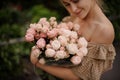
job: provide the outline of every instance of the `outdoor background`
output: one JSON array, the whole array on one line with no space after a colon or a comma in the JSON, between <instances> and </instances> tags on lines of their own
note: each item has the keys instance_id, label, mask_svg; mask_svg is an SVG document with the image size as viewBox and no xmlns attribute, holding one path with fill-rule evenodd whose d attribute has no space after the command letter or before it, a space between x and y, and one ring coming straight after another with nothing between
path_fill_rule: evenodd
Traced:
<instances>
[{"instance_id":1,"label":"outdoor background","mask_svg":"<svg viewBox=\"0 0 120 80\"><path fill-rule=\"evenodd\" d=\"M30 23L33 23L38 21L40 17L45 17L49 18L49 17L53 16L57 17L58 22L59 21L68 14L64 8L63 8L59 2L59 0L1 0L0 3L0 80L61 80L37 68L34 71L34 67L31 63L29 59L30 55L30 51L32 44L25 42L24 39L25 32ZM117 53L115 61L113 67L113 69L103 74L101 80L120 80L120 0L104 0L106 5L107 5L105 14L110 20L113 23L115 31L115 36L114 45Z\"/></svg>"}]
</instances>

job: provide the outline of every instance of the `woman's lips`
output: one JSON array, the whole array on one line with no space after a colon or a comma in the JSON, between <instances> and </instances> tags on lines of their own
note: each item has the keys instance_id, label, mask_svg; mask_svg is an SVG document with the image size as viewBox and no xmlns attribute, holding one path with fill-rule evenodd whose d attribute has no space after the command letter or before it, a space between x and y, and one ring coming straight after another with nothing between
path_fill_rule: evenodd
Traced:
<instances>
[{"instance_id":1,"label":"woman's lips","mask_svg":"<svg viewBox=\"0 0 120 80\"><path fill-rule=\"evenodd\" d=\"M76 16L79 16L82 10L80 10L76 12Z\"/></svg>"}]
</instances>

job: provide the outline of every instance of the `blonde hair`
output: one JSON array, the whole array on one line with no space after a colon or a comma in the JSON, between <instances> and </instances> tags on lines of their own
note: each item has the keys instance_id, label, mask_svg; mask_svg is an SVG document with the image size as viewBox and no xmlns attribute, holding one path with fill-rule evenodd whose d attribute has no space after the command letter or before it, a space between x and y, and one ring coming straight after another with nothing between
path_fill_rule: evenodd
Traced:
<instances>
[{"instance_id":1,"label":"blonde hair","mask_svg":"<svg viewBox=\"0 0 120 80\"><path fill-rule=\"evenodd\" d=\"M98 5L103 11L104 12L108 11L107 10L106 11L107 7L104 2L103 0L95 0ZM60 0L59 0L62 4L64 3Z\"/></svg>"},{"instance_id":2,"label":"blonde hair","mask_svg":"<svg viewBox=\"0 0 120 80\"><path fill-rule=\"evenodd\" d=\"M107 9L106 11L107 7L104 2L103 0L95 0L98 5L103 11L103 12L107 12Z\"/></svg>"}]
</instances>

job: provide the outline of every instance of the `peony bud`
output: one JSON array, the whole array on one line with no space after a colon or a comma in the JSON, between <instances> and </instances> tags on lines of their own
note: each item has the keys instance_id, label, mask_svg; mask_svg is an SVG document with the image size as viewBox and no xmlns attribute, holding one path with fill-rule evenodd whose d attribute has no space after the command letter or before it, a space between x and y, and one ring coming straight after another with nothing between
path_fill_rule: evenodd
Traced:
<instances>
[{"instance_id":1,"label":"peony bud","mask_svg":"<svg viewBox=\"0 0 120 80\"><path fill-rule=\"evenodd\" d=\"M36 43L39 48L44 48L46 44L45 40L43 39L45 38L40 38Z\"/></svg>"},{"instance_id":2,"label":"peony bud","mask_svg":"<svg viewBox=\"0 0 120 80\"><path fill-rule=\"evenodd\" d=\"M54 57L55 53L56 54L55 50L48 48L45 52L46 57Z\"/></svg>"},{"instance_id":3,"label":"peony bud","mask_svg":"<svg viewBox=\"0 0 120 80\"><path fill-rule=\"evenodd\" d=\"M80 64L81 60L81 57L79 56L74 56L71 58L71 62L75 65L76 65Z\"/></svg>"},{"instance_id":4,"label":"peony bud","mask_svg":"<svg viewBox=\"0 0 120 80\"><path fill-rule=\"evenodd\" d=\"M34 41L34 35L29 33L28 32L25 36L25 40L28 42L30 42Z\"/></svg>"}]
</instances>

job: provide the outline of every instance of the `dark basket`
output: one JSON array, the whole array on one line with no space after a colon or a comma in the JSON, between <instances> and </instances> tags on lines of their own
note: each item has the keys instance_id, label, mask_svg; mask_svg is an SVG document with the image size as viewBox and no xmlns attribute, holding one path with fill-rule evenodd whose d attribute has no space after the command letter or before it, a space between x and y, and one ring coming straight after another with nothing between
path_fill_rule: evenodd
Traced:
<instances>
[{"instance_id":1,"label":"dark basket","mask_svg":"<svg viewBox=\"0 0 120 80\"><path fill-rule=\"evenodd\" d=\"M68 67L77 66L73 64L70 60L70 58L74 55L70 55L70 57L68 58L63 59L55 60L55 58L51 58L45 57L44 53L41 55L39 55L38 59L44 58L45 60L45 65L58 66L64 67Z\"/></svg>"}]
</instances>

